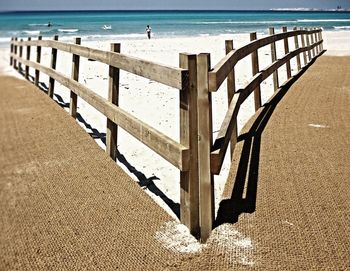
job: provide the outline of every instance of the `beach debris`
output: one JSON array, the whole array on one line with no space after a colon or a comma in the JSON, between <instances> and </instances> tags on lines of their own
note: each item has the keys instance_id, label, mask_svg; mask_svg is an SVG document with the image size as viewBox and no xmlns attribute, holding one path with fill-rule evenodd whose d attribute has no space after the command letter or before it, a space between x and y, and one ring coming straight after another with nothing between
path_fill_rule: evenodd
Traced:
<instances>
[{"instance_id":1,"label":"beach debris","mask_svg":"<svg viewBox=\"0 0 350 271\"><path fill-rule=\"evenodd\" d=\"M308 126L315 128L331 128L329 126L321 124L308 124Z\"/></svg>"},{"instance_id":2,"label":"beach debris","mask_svg":"<svg viewBox=\"0 0 350 271\"><path fill-rule=\"evenodd\" d=\"M288 222L287 220L282 222L285 224L286 224L290 226L294 226L294 224L290 222Z\"/></svg>"}]
</instances>

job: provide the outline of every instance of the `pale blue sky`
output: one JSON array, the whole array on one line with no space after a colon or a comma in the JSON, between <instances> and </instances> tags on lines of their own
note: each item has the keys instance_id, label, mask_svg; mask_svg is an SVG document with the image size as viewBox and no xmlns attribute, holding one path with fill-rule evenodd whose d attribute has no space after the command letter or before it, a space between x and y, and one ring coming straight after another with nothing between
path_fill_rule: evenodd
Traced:
<instances>
[{"instance_id":1,"label":"pale blue sky","mask_svg":"<svg viewBox=\"0 0 350 271\"><path fill-rule=\"evenodd\" d=\"M294 8L298 7L311 8L336 8L339 4L344 8L350 8L350 0L0 0L0 10L78 10L87 9L91 10L100 9L106 10L110 9L117 10L125 10L134 9L138 10L157 9L216 9L229 9L233 10L246 9L253 10L276 8Z\"/></svg>"}]
</instances>

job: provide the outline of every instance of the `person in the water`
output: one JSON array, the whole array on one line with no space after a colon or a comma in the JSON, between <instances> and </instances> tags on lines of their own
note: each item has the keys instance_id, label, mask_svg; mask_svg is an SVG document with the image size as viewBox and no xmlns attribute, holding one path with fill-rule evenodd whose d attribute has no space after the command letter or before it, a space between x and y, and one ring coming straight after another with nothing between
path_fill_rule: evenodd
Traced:
<instances>
[{"instance_id":1,"label":"person in the water","mask_svg":"<svg viewBox=\"0 0 350 271\"><path fill-rule=\"evenodd\" d=\"M47 26L50 27L52 26L51 22L48 22Z\"/></svg>"}]
</instances>

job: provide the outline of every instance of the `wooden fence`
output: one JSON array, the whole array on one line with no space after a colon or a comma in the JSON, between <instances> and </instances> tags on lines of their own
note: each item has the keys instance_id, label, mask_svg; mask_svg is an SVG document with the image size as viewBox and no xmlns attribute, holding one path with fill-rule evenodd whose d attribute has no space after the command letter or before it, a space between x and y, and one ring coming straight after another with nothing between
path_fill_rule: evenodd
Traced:
<instances>
[{"instance_id":1,"label":"wooden fence","mask_svg":"<svg viewBox=\"0 0 350 271\"><path fill-rule=\"evenodd\" d=\"M38 86L40 71L49 76L48 95L52 98L54 93L55 80L70 90L70 115L76 119L78 97L83 99L107 117L106 152L116 161L117 131L119 126L174 165L180 170L180 219L190 230L193 235L205 242L211 231L215 216L214 193L214 174L219 174L230 142L232 154L237 140L237 116L241 105L253 91L256 111L261 107L260 84L272 74L275 92L279 89L278 68L286 64L287 79L291 79L291 59L297 57L297 70L302 70L301 57L302 53L304 66L323 51L322 29L296 29L289 31L284 27L282 33L274 34L274 28L269 28L270 35L258 40L255 32L250 34L251 42L245 46L234 50L232 40L226 41L226 56L211 69L210 62L210 54L179 54L179 67L172 67L133 57L120 53L120 44L111 44L111 51L104 51L81 46L81 38L76 38L73 44L59 42L56 35L53 40L44 40L39 36L37 40L29 38L25 41L12 38L11 45L10 65L22 72L21 65L25 65L24 77L29 78L29 67L35 69L34 84ZM118 106L119 88L119 73L120 69L155 81L179 90L180 132L180 143L174 140L128 113ZM79 69L80 57L95 60L109 65L109 83L108 100L102 97L79 82ZM227 80L228 109L217 138L213 141L212 134L212 108L211 95L218 90L226 78ZM251 54L253 78L243 89L235 90L235 66L240 60ZM71 79L56 70L57 50L72 53L72 68ZM263 69L259 69L258 49L270 44L272 64ZM51 48L51 63L49 68L41 64L41 47ZM284 41L285 56L278 60L276 54L276 41ZM295 47L293 51L289 50L288 38L293 38ZM31 59L31 47L36 47L36 61ZM26 47L26 58L23 57L23 47Z\"/></svg>"}]
</instances>

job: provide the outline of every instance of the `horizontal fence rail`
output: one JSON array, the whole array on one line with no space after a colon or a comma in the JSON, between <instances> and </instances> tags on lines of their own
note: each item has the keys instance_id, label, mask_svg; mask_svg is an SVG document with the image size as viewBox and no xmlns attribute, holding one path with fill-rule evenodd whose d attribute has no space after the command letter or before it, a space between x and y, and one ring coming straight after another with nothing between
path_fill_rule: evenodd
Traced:
<instances>
[{"instance_id":1,"label":"horizontal fence rail","mask_svg":"<svg viewBox=\"0 0 350 271\"><path fill-rule=\"evenodd\" d=\"M212 158L211 169L214 174L219 174L222 166L227 149L229 143L232 135L233 130L236 128L236 122L237 116L241 105L249 96L254 90L258 86L266 79L272 74L280 67L285 64L294 57L298 55L303 52L309 51L322 43L322 41L318 42L305 48L300 48L289 53L282 58L277 60L270 65L265 69L257 73L249 82L246 87L238 90L235 92L239 95L235 95L229 106L229 108L216 138L212 147L211 160Z\"/></svg>"},{"instance_id":2,"label":"horizontal fence rail","mask_svg":"<svg viewBox=\"0 0 350 271\"><path fill-rule=\"evenodd\" d=\"M55 80L70 90L70 115L76 119L78 96L107 117L106 152L116 161L117 137L117 130L119 126L180 170L180 219L189 229L192 234L203 242L206 241L212 229L215 218L214 189L214 175L220 174L228 146L231 145L231 157L237 142L237 118L241 105L250 95L254 95L255 112L261 107L261 83L272 75L275 96L281 87L293 79L291 59L296 58L297 74L314 59L323 53L322 29L294 29L290 32L284 26L281 33L275 34L274 28L269 29L269 36L258 39L255 32L250 34L251 43L234 50L232 39L225 42L226 55L211 69L210 54L202 53L197 55L183 53L179 55L179 67L171 67L120 53L120 44L111 44L111 51L98 50L80 45L80 38L75 39L74 44L60 42L57 35L53 40L43 40L40 35L36 41L31 38L25 41L16 37L11 39L10 65L22 72L29 79L29 67L35 69L34 84L38 87L40 72L45 73L49 78L48 96L53 97ZM174 140L119 107L119 70L126 71L179 90L180 142ZM109 65L109 80L108 99L104 98L79 82L79 67L80 57L91 59ZM228 108L216 138L213 140L212 94L219 90L225 79L227 83ZM236 90L235 66L240 60L251 55L252 77L244 87ZM57 51L72 53L72 73L70 78L56 70ZM259 57L258 50L269 44L271 48L271 64L263 68L259 68ZM49 67L40 64L42 47L51 48L51 62ZM278 68L286 66L287 79L283 84L279 84ZM276 45L279 41L283 42L284 54L281 58L277 58ZM36 46L36 61L31 60L31 50ZM24 58L23 51L25 45L27 50ZM21 69L25 64L25 70Z\"/></svg>"},{"instance_id":3,"label":"horizontal fence rail","mask_svg":"<svg viewBox=\"0 0 350 271\"><path fill-rule=\"evenodd\" d=\"M150 148L181 170L187 170L188 160L188 149L160 132L118 107L86 87L74 80L68 78L51 68L46 67L31 61L24 60L17 56L12 55L14 59L21 62L26 65L43 72L66 87L71 90L77 95L83 99L104 115L136 138Z\"/></svg>"},{"instance_id":4,"label":"horizontal fence rail","mask_svg":"<svg viewBox=\"0 0 350 271\"><path fill-rule=\"evenodd\" d=\"M155 81L178 89L183 89L187 81L187 71L183 69L175 67L170 67L160 64L125 55L124 54L106 51L95 49L79 45L65 43L53 40L33 40L20 42L22 41L13 42L14 45L27 46L36 46L47 47L70 53L101 62L114 67Z\"/></svg>"},{"instance_id":5,"label":"horizontal fence rail","mask_svg":"<svg viewBox=\"0 0 350 271\"><path fill-rule=\"evenodd\" d=\"M319 30L299 30L277 34L256 40L236 50L234 50L227 54L218 64L214 66L211 72L209 72L209 91L217 91L232 69L236 65L238 61L249 55L260 48L270 44L287 38L296 36L301 35L308 35L321 32L323 30L317 29Z\"/></svg>"}]
</instances>

